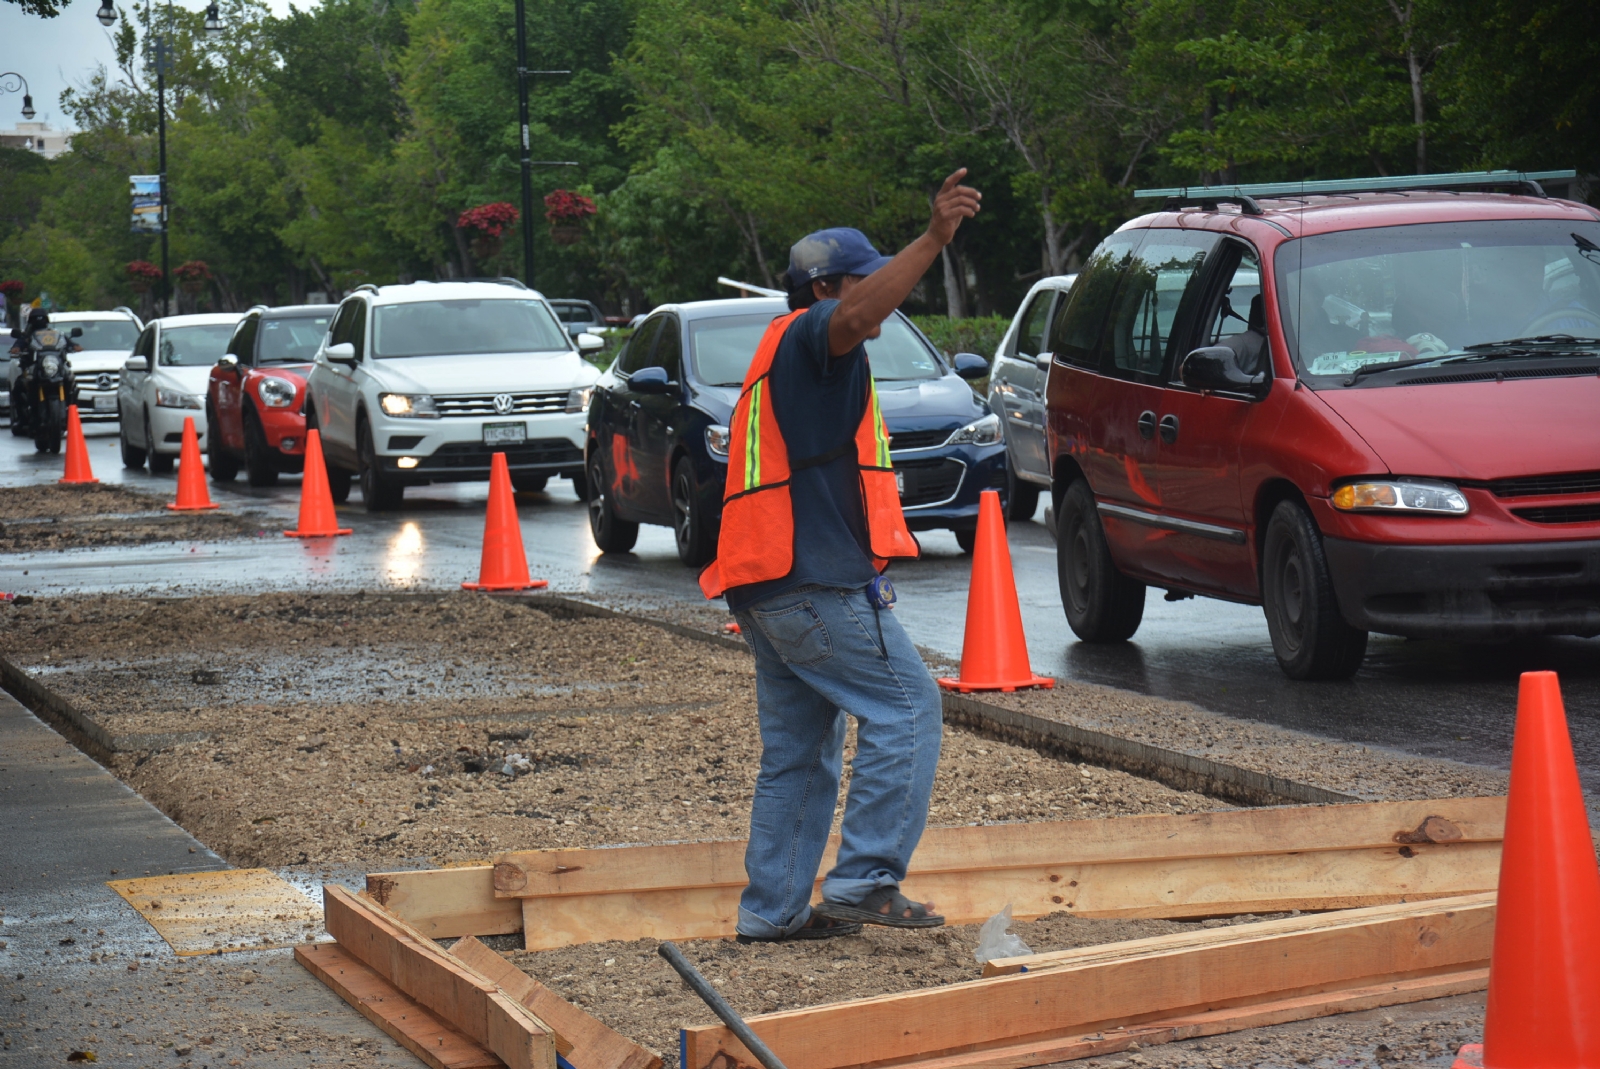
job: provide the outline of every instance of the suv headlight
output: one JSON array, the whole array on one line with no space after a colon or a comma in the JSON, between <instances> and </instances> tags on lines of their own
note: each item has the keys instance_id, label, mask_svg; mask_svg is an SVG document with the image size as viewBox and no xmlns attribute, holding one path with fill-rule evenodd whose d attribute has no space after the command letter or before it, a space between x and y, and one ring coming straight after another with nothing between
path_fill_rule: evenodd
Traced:
<instances>
[{"instance_id":1,"label":"suv headlight","mask_svg":"<svg viewBox=\"0 0 1600 1069\"><path fill-rule=\"evenodd\" d=\"M381 393L379 397L380 407L385 414L393 417L416 418L438 418L439 414L434 399L429 395L412 395L392 393Z\"/></svg>"},{"instance_id":2,"label":"suv headlight","mask_svg":"<svg viewBox=\"0 0 1600 1069\"><path fill-rule=\"evenodd\" d=\"M203 409L203 404L200 397L176 390L159 388L156 391L156 403L158 407L193 409Z\"/></svg>"},{"instance_id":3,"label":"suv headlight","mask_svg":"<svg viewBox=\"0 0 1600 1069\"><path fill-rule=\"evenodd\" d=\"M264 405L275 408L286 408L294 403L297 391L295 385L288 380L276 377L264 377L259 387L259 393Z\"/></svg>"},{"instance_id":4,"label":"suv headlight","mask_svg":"<svg viewBox=\"0 0 1600 1069\"><path fill-rule=\"evenodd\" d=\"M587 387L575 388L570 391L567 400L565 410L568 413L586 412L594 391L593 385Z\"/></svg>"},{"instance_id":5,"label":"suv headlight","mask_svg":"<svg viewBox=\"0 0 1600 1069\"><path fill-rule=\"evenodd\" d=\"M1467 499L1457 487L1449 483L1400 480L1371 480L1346 484L1337 488L1330 501L1338 510L1352 512L1406 512L1464 516L1469 510Z\"/></svg>"},{"instance_id":6,"label":"suv headlight","mask_svg":"<svg viewBox=\"0 0 1600 1069\"><path fill-rule=\"evenodd\" d=\"M956 430L946 441L945 445L969 444L976 445L989 445L998 444L1002 439L1001 424L998 416L993 413Z\"/></svg>"},{"instance_id":7,"label":"suv headlight","mask_svg":"<svg viewBox=\"0 0 1600 1069\"><path fill-rule=\"evenodd\" d=\"M731 430L728 426L714 424L707 427L705 431L705 439L708 450L714 455L720 457L727 457L730 451L731 443Z\"/></svg>"}]
</instances>

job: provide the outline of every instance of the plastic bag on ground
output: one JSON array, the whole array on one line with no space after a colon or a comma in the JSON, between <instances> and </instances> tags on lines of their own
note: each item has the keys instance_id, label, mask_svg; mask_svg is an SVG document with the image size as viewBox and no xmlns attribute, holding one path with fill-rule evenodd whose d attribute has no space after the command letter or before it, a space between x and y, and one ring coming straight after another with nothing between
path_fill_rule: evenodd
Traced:
<instances>
[{"instance_id":1,"label":"plastic bag on ground","mask_svg":"<svg viewBox=\"0 0 1600 1069\"><path fill-rule=\"evenodd\" d=\"M1031 950L1019 936L1007 930L1012 922L1012 904L1008 903L1002 911L992 916L981 926L975 956L980 966L992 960L1031 954Z\"/></svg>"}]
</instances>

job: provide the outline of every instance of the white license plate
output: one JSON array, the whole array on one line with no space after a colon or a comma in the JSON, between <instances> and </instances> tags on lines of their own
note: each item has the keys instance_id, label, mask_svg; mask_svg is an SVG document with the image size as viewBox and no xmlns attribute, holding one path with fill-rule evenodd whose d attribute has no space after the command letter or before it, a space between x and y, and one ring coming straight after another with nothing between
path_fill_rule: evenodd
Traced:
<instances>
[{"instance_id":1,"label":"white license plate","mask_svg":"<svg viewBox=\"0 0 1600 1069\"><path fill-rule=\"evenodd\" d=\"M96 412L111 412L116 410L117 404L117 398L113 395L103 395L94 397L93 402L93 410Z\"/></svg>"},{"instance_id":2,"label":"white license plate","mask_svg":"<svg viewBox=\"0 0 1600 1069\"><path fill-rule=\"evenodd\" d=\"M483 442L487 446L514 444L522 444L526 442L526 423L518 420L517 422L489 423L483 425Z\"/></svg>"},{"instance_id":3,"label":"white license plate","mask_svg":"<svg viewBox=\"0 0 1600 1069\"><path fill-rule=\"evenodd\" d=\"M896 471L895 474L898 495L903 498L906 490L905 479L905 475L903 471Z\"/></svg>"}]
</instances>

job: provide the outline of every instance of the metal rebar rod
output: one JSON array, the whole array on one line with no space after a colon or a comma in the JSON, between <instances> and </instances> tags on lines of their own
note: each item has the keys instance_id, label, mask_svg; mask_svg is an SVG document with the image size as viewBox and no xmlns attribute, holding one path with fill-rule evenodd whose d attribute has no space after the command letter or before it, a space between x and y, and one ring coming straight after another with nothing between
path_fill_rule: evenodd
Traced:
<instances>
[{"instance_id":1,"label":"metal rebar rod","mask_svg":"<svg viewBox=\"0 0 1600 1069\"><path fill-rule=\"evenodd\" d=\"M658 952L759 1061L767 1069L786 1069L783 1063L749 1027L739 1015L686 958L671 941L663 941L658 948Z\"/></svg>"}]
</instances>

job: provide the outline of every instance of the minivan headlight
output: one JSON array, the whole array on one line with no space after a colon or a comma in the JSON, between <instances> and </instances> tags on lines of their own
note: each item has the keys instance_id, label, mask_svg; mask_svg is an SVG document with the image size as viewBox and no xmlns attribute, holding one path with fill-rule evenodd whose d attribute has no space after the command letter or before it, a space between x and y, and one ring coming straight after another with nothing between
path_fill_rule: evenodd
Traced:
<instances>
[{"instance_id":1,"label":"minivan headlight","mask_svg":"<svg viewBox=\"0 0 1600 1069\"><path fill-rule=\"evenodd\" d=\"M1001 440L1001 424L997 415L990 414L955 431L946 441L946 445L970 444L975 445L989 445L998 444Z\"/></svg>"},{"instance_id":2,"label":"minivan headlight","mask_svg":"<svg viewBox=\"0 0 1600 1069\"><path fill-rule=\"evenodd\" d=\"M1446 515L1466 515L1469 510L1467 498L1457 487L1449 483L1402 480L1371 480L1346 484L1337 488L1330 499L1335 508L1349 512L1407 512Z\"/></svg>"},{"instance_id":3,"label":"minivan headlight","mask_svg":"<svg viewBox=\"0 0 1600 1069\"><path fill-rule=\"evenodd\" d=\"M569 413L587 412L594 389L592 385L587 387L575 388L569 391L566 403L565 412Z\"/></svg>"},{"instance_id":4,"label":"minivan headlight","mask_svg":"<svg viewBox=\"0 0 1600 1069\"><path fill-rule=\"evenodd\" d=\"M156 402L158 407L197 409L202 409L203 405L200 398L194 395L171 389L159 388L156 391Z\"/></svg>"},{"instance_id":5,"label":"minivan headlight","mask_svg":"<svg viewBox=\"0 0 1600 1069\"><path fill-rule=\"evenodd\" d=\"M715 456L724 458L729 455L731 444L731 430L728 426L712 424L705 429L705 439L708 450Z\"/></svg>"},{"instance_id":6,"label":"minivan headlight","mask_svg":"<svg viewBox=\"0 0 1600 1069\"><path fill-rule=\"evenodd\" d=\"M270 376L263 378L259 388L261 399L268 407L283 408L291 406L295 402L296 390L294 384L285 379Z\"/></svg>"},{"instance_id":7,"label":"minivan headlight","mask_svg":"<svg viewBox=\"0 0 1600 1069\"><path fill-rule=\"evenodd\" d=\"M380 407L385 414L392 417L411 418L438 418L439 414L434 399L429 395L412 395L393 393L381 393L379 397Z\"/></svg>"}]
</instances>

